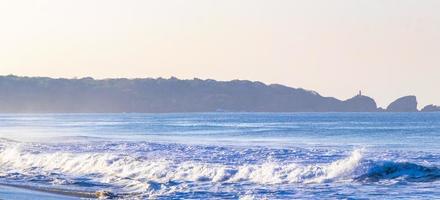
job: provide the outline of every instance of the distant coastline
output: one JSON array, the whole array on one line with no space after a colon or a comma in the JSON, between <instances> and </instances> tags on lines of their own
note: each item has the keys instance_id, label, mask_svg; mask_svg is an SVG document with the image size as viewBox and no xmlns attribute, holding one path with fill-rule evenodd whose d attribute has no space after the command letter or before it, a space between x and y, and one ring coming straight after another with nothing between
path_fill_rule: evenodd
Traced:
<instances>
[{"instance_id":1,"label":"distant coastline","mask_svg":"<svg viewBox=\"0 0 440 200\"><path fill-rule=\"evenodd\" d=\"M347 100L342 100L332 97L323 97L317 92L275 84L267 85L263 83L243 80L223 81L194 79L190 80L182 80L173 77L169 79L158 78L130 79L121 78L117 79L103 79L99 80L91 78L72 79L40 77L23 77L10 75L8 76L0 76L0 112L5 113L128 113L136 112L141 113L199 112L421 112L431 112L440 111L440 107L430 104L419 111L417 107L417 98L411 95L400 98L393 102L386 108L379 108L373 98L359 94Z\"/></svg>"}]
</instances>

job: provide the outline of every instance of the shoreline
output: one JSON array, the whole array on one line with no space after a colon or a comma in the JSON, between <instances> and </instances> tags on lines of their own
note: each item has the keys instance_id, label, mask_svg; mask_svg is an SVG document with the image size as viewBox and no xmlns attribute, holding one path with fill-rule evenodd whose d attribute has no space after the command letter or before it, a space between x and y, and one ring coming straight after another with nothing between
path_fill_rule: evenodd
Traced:
<instances>
[{"instance_id":1,"label":"shoreline","mask_svg":"<svg viewBox=\"0 0 440 200\"><path fill-rule=\"evenodd\" d=\"M100 197L104 192L98 193L100 192L86 192L71 190L65 190L61 189L33 186L14 184L0 183L0 199L3 194L5 194L8 198L8 194L4 193L12 193L10 195L26 196L29 195L34 196L33 192L39 193L40 196L49 198L60 199L58 198L67 199L74 199L87 198L96 199Z\"/></svg>"}]
</instances>

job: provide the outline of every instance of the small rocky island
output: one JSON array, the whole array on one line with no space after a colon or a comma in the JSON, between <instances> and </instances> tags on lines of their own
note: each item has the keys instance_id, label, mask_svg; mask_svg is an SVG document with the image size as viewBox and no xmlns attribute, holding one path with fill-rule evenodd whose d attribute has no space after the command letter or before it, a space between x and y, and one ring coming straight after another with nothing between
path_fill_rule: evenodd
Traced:
<instances>
[{"instance_id":1,"label":"small rocky island","mask_svg":"<svg viewBox=\"0 0 440 200\"><path fill-rule=\"evenodd\" d=\"M391 112L416 112L418 111L417 106L417 100L416 96L406 96L398 99L391 103L386 109L386 111Z\"/></svg>"},{"instance_id":2,"label":"small rocky island","mask_svg":"<svg viewBox=\"0 0 440 200\"><path fill-rule=\"evenodd\" d=\"M400 98L390 104L386 109L378 108L373 98L359 94L347 100L341 100L331 97L325 97L316 92L299 88L293 88L277 84L268 84L243 80L223 81L194 79L190 80L183 80L172 77L168 79L159 78L155 79L150 78L134 79L103 79L99 80L91 78L72 79L40 77L22 77L10 75L8 76L0 76L0 112L17 113L156 113L183 112L315 112L417 112L417 100L415 96L408 96ZM438 106L430 105L421 110L427 112L440 111Z\"/></svg>"},{"instance_id":3,"label":"small rocky island","mask_svg":"<svg viewBox=\"0 0 440 200\"><path fill-rule=\"evenodd\" d=\"M440 106L432 105L433 104L429 105L428 105L424 107L421 111L422 112L440 112Z\"/></svg>"}]
</instances>

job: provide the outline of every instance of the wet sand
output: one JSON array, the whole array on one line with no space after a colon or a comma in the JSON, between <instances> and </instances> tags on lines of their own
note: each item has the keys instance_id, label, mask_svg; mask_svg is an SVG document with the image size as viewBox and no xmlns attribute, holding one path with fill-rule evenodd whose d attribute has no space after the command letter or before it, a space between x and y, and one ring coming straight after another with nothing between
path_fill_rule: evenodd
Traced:
<instances>
[{"instance_id":1,"label":"wet sand","mask_svg":"<svg viewBox=\"0 0 440 200\"><path fill-rule=\"evenodd\" d=\"M97 197L93 194L87 193L79 193L67 191L47 189L43 188L33 188L25 186L10 185L4 184L0 184L0 200L34 200L38 199L53 200L71 200L84 198L89 199L94 199Z\"/></svg>"}]
</instances>

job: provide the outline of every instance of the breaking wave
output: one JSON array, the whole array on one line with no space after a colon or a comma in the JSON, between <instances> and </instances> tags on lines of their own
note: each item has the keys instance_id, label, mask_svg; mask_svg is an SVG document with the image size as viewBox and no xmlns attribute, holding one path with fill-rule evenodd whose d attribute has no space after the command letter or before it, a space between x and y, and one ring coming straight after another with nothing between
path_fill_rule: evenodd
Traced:
<instances>
[{"instance_id":1,"label":"breaking wave","mask_svg":"<svg viewBox=\"0 0 440 200\"><path fill-rule=\"evenodd\" d=\"M49 153L25 150L19 145L2 148L0 155L0 178L3 182L13 180L35 183L49 183L55 186L74 186L96 190L104 188L117 194L156 195L170 194L188 189L189 185L199 183L215 185L220 184L255 184L264 185L287 184L315 184L340 181L364 181L373 182L388 179L402 179L410 181L434 181L440 179L440 170L435 167L427 167L411 163L368 161L363 159L362 150L354 150L348 157L325 164L305 164L266 162L259 164L229 165L187 161L179 162L168 159L151 159L143 157L137 157L122 153L81 153L61 152Z\"/></svg>"},{"instance_id":2,"label":"breaking wave","mask_svg":"<svg viewBox=\"0 0 440 200\"><path fill-rule=\"evenodd\" d=\"M365 174L364 174L354 179L358 181L371 182L377 182L383 180L399 180L413 182L427 182L440 180L440 168L436 167L429 167L408 162L379 161L372 164L371 165Z\"/></svg>"}]
</instances>

